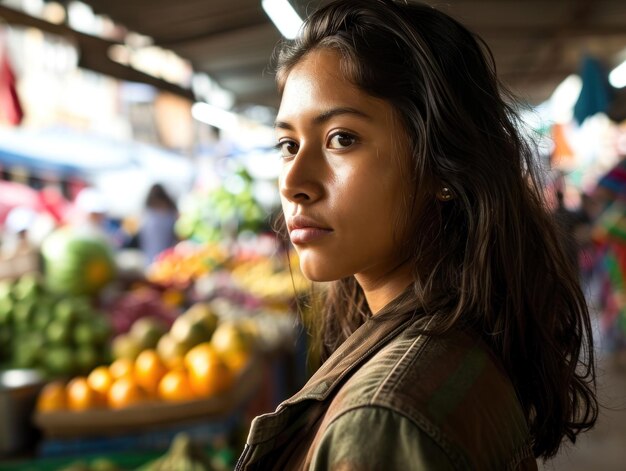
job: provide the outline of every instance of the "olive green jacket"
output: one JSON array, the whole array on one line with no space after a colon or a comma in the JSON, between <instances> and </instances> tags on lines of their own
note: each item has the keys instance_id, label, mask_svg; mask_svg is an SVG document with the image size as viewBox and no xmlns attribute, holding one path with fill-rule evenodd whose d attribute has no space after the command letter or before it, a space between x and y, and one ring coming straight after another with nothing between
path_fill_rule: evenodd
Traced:
<instances>
[{"instance_id":1,"label":"olive green jacket","mask_svg":"<svg viewBox=\"0 0 626 471\"><path fill-rule=\"evenodd\" d=\"M253 421L245 449L237 465L237 470L377 471L416 470L537 470L536 463L531 451L527 425L511 383L485 345L475 336L460 331L439 338L419 333L427 326L429 319L412 306L406 293L356 330L318 370L299 393L279 405L276 412L260 416Z\"/></svg>"}]
</instances>

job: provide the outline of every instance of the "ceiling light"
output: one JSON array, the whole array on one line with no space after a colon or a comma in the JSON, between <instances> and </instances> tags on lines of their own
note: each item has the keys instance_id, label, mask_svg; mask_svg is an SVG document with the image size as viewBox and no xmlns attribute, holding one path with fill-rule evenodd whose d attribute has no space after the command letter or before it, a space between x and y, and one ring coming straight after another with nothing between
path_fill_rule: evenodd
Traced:
<instances>
[{"instance_id":1,"label":"ceiling light","mask_svg":"<svg viewBox=\"0 0 626 471\"><path fill-rule=\"evenodd\" d=\"M120 64L128 66L130 63L132 52L129 47L119 44L113 44L108 48L107 52L107 56L112 60Z\"/></svg>"},{"instance_id":2,"label":"ceiling light","mask_svg":"<svg viewBox=\"0 0 626 471\"><path fill-rule=\"evenodd\" d=\"M218 128L226 130L235 128L238 123L238 118L236 114L209 104L201 102L197 102L192 107L191 112L194 119Z\"/></svg>"},{"instance_id":3,"label":"ceiling light","mask_svg":"<svg viewBox=\"0 0 626 471\"><path fill-rule=\"evenodd\" d=\"M68 4L67 9L68 24L74 30L88 34L96 34L99 32L97 26L97 18L90 6L80 1L73 1Z\"/></svg>"},{"instance_id":4,"label":"ceiling light","mask_svg":"<svg viewBox=\"0 0 626 471\"><path fill-rule=\"evenodd\" d=\"M287 0L262 0L262 6L265 11L277 28L286 39L294 39L297 35L303 22L291 5Z\"/></svg>"},{"instance_id":5,"label":"ceiling light","mask_svg":"<svg viewBox=\"0 0 626 471\"><path fill-rule=\"evenodd\" d=\"M624 61L610 72L609 77L609 81L612 86L616 88L621 88L626 87L626 61Z\"/></svg>"},{"instance_id":6,"label":"ceiling light","mask_svg":"<svg viewBox=\"0 0 626 471\"><path fill-rule=\"evenodd\" d=\"M47 21L56 24L63 24L66 19L66 12L64 7L60 3L54 2L49 2L44 5L43 10L43 18Z\"/></svg>"}]
</instances>

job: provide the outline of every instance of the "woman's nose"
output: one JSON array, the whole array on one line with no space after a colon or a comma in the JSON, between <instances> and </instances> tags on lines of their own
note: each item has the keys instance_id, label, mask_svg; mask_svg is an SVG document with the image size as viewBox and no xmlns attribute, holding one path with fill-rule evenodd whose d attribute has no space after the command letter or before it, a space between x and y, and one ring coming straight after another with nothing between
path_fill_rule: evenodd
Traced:
<instances>
[{"instance_id":1,"label":"woman's nose","mask_svg":"<svg viewBox=\"0 0 626 471\"><path fill-rule=\"evenodd\" d=\"M311 152L302 146L294 158L284 164L279 180L279 188L282 197L294 203L303 204L311 204L318 200L322 197L324 188L323 177L323 164L321 155L317 157Z\"/></svg>"}]
</instances>

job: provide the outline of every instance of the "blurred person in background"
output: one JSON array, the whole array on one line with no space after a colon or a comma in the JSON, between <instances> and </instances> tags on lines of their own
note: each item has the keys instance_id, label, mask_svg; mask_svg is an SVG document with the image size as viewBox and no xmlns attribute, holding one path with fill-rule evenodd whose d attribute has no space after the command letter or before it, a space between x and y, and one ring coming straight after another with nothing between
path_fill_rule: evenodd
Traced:
<instances>
[{"instance_id":1,"label":"blurred person in background","mask_svg":"<svg viewBox=\"0 0 626 471\"><path fill-rule=\"evenodd\" d=\"M163 185L157 183L151 186L148 192L138 234L138 241L139 247L145 256L148 264L152 262L159 253L176 244L177 238L174 229L176 221L178 217L178 212L176 204Z\"/></svg>"},{"instance_id":2,"label":"blurred person in background","mask_svg":"<svg viewBox=\"0 0 626 471\"><path fill-rule=\"evenodd\" d=\"M578 227L576 235L580 242L579 253L579 266L581 274L581 279L588 299L593 298L592 287L597 248L594 243L592 235L594 216L594 209L595 203L591 195L586 192L582 192L580 196L581 201L578 213L580 218L581 223Z\"/></svg>"},{"instance_id":3,"label":"blurred person in background","mask_svg":"<svg viewBox=\"0 0 626 471\"><path fill-rule=\"evenodd\" d=\"M255 418L237 470L537 470L536 458L548 459L596 422L595 366L591 322L577 271L561 244L555 219L547 210L533 152L519 134L516 116L496 77L493 58L483 42L450 16L422 3L385 0L342 0L329 3L307 19L295 41L285 43L278 53L277 79L281 102L275 124L277 145L283 160L279 183L283 214L304 275L312 281L329 283L318 314L319 350L323 362L302 390L282 403L275 412Z\"/></svg>"},{"instance_id":4,"label":"blurred person in background","mask_svg":"<svg viewBox=\"0 0 626 471\"><path fill-rule=\"evenodd\" d=\"M568 208L565 203L566 182L563 174L559 171L551 187L555 197L555 206L553 214L561 230L560 237L564 248L574 267L580 271L579 261L580 255L580 248L583 242L581 238L582 228L585 223L584 217L580 211Z\"/></svg>"},{"instance_id":5,"label":"blurred person in background","mask_svg":"<svg viewBox=\"0 0 626 471\"><path fill-rule=\"evenodd\" d=\"M555 207L552 212L560 229L560 236L562 245L571 262L579 272L583 289L587 294L592 262L590 258L593 254L591 238L591 220L588 214L589 196L581 193L574 189L568 187L563 174L560 172L549 189L554 193ZM579 201L578 205L574 210L566 204L566 192L570 200Z\"/></svg>"}]
</instances>

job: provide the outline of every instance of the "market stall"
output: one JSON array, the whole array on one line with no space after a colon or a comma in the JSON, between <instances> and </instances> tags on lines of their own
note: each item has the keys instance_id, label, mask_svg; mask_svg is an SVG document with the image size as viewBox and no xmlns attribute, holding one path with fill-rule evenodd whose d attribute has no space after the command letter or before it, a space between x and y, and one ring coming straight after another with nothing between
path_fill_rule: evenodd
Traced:
<instances>
[{"instance_id":1,"label":"market stall","mask_svg":"<svg viewBox=\"0 0 626 471\"><path fill-rule=\"evenodd\" d=\"M252 416L270 410L301 381L292 366L303 363L295 369L304 375L304 346L297 343L299 332L294 314L296 298L307 286L296 270L296 259L286 266L287 257L274 257L230 244L185 241L166 251L146 270L144 278L130 280L121 279L110 249L101 241L63 229L52 234L42 246L43 270L0 281L0 360L5 371L32 371L35 376L21 420L30 424L20 443L4 444L4 455L18 454L12 469L41 469L49 463L68 463L77 457L106 457L119 464L126 463L124 452L164 453L178 434L185 432L192 442L226 450L234 457ZM257 246L276 247L276 241L269 234Z\"/></svg>"},{"instance_id":2,"label":"market stall","mask_svg":"<svg viewBox=\"0 0 626 471\"><path fill-rule=\"evenodd\" d=\"M44 188L49 184L66 186L73 182L76 189L65 196L73 199L80 189L86 186L97 188L107 200L109 213L116 216L128 215L141 209L146 191L155 181L163 184L175 195L180 196L189 190L193 181L194 171L191 161L184 156L150 145L129 140L115 139L92 132L82 132L66 127L57 126L39 129L18 129L0 128L0 166L10 177L17 173L17 178L28 181L34 178L41 182L40 186ZM119 192L121 186L125 191Z\"/></svg>"}]
</instances>

